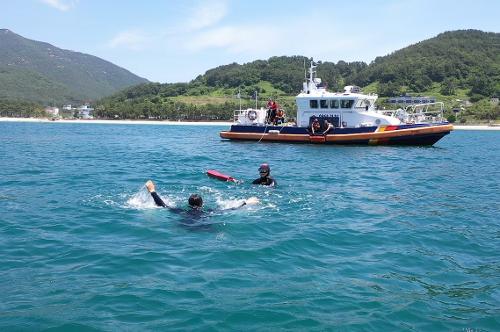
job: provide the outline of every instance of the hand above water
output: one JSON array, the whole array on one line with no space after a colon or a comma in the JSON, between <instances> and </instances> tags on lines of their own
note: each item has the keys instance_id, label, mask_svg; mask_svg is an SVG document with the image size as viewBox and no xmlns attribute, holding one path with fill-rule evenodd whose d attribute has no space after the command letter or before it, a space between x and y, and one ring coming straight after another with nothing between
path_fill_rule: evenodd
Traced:
<instances>
[{"instance_id":1,"label":"hand above water","mask_svg":"<svg viewBox=\"0 0 500 332\"><path fill-rule=\"evenodd\" d=\"M145 185L147 189L150 193L153 192L155 192L155 184L150 180L148 180Z\"/></svg>"}]
</instances>

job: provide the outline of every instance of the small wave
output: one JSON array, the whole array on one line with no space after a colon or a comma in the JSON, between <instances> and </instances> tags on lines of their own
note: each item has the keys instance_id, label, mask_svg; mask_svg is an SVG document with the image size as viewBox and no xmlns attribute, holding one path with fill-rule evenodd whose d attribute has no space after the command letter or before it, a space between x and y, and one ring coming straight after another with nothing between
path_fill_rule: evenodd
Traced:
<instances>
[{"instance_id":1,"label":"small wave","mask_svg":"<svg viewBox=\"0 0 500 332\"><path fill-rule=\"evenodd\" d=\"M223 210L233 209L241 207L242 205L245 201L244 199L224 199L220 197L217 197L216 200L217 205Z\"/></svg>"},{"instance_id":2,"label":"small wave","mask_svg":"<svg viewBox=\"0 0 500 332\"><path fill-rule=\"evenodd\" d=\"M118 205L118 203L110 199L107 199L103 201L105 205L109 206Z\"/></svg>"},{"instance_id":3,"label":"small wave","mask_svg":"<svg viewBox=\"0 0 500 332\"><path fill-rule=\"evenodd\" d=\"M141 189L141 190L131 196L126 202L124 206L125 208L138 209L146 209L157 208L156 204L151 196L145 189ZM176 203L167 197L162 197L162 201L163 200L167 206L174 208Z\"/></svg>"},{"instance_id":4,"label":"small wave","mask_svg":"<svg viewBox=\"0 0 500 332\"><path fill-rule=\"evenodd\" d=\"M219 194L219 191L210 187L206 186L202 186L198 189L202 192L211 193Z\"/></svg>"}]
</instances>

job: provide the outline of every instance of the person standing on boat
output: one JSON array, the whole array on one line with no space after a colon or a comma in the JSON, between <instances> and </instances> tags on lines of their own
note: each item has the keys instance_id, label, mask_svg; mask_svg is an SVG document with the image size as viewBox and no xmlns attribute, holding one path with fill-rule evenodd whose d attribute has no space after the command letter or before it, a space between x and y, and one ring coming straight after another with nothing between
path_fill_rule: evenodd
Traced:
<instances>
[{"instance_id":1,"label":"person standing on boat","mask_svg":"<svg viewBox=\"0 0 500 332\"><path fill-rule=\"evenodd\" d=\"M269 164L265 163L260 165L259 170L260 177L252 182L252 184L269 186L274 187L275 187L277 183L274 179L270 177L270 169Z\"/></svg>"},{"instance_id":2,"label":"person standing on boat","mask_svg":"<svg viewBox=\"0 0 500 332\"><path fill-rule=\"evenodd\" d=\"M266 122L271 124L274 123L277 114L278 104L271 98L270 97L266 106L268 110L267 111L267 120Z\"/></svg>"}]
</instances>

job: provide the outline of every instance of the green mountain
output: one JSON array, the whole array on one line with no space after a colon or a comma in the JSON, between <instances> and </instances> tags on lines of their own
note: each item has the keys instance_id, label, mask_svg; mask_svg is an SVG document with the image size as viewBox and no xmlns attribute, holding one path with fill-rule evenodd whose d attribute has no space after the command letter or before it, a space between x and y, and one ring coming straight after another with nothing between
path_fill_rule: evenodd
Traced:
<instances>
[{"instance_id":1,"label":"green mountain","mask_svg":"<svg viewBox=\"0 0 500 332\"><path fill-rule=\"evenodd\" d=\"M472 99L480 99L482 95L489 97L500 91L500 33L489 33L476 30L460 30L440 34L435 37L404 48L386 56L378 57L363 71L351 78L359 85L365 86L373 82L378 82L385 85L378 90L380 95L392 95L403 92L421 92L428 91L435 82L439 84L444 95L453 95L456 89L467 89Z\"/></svg>"},{"instance_id":2,"label":"green mountain","mask_svg":"<svg viewBox=\"0 0 500 332\"><path fill-rule=\"evenodd\" d=\"M319 61L317 73L327 85L329 90L338 91L345 85L358 85L364 88L366 92L377 92L381 97L399 95L405 93L430 94L448 103L447 108L452 108L456 99L469 99L474 102L481 101L476 109L471 108L472 115L479 119L494 119L500 117L500 107L489 107L489 97L500 95L500 34L483 32L476 30L462 30L443 33L435 37L404 48L382 57L377 57L372 63L340 61L336 63ZM276 97L289 110L294 108L293 98L301 89L304 78L304 63L309 63L309 58L302 56L281 56L240 65L236 63L221 66L209 70L188 83L161 84L157 83L144 84L126 89L100 101L97 115L102 117L190 119L215 118L231 119L233 110L239 107L239 101L233 97L239 92L243 99L243 107L255 107L255 101L250 98L257 90L260 101L270 96Z\"/></svg>"},{"instance_id":3,"label":"green mountain","mask_svg":"<svg viewBox=\"0 0 500 332\"><path fill-rule=\"evenodd\" d=\"M68 102L78 102L95 100L114 93L124 88L138 84L147 82L147 80L137 76L126 70L100 58L87 54L61 49L47 43L27 39L6 29L0 29L0 98L32 101L44 104L60 104Z\"/></svg>"}]
</instances>

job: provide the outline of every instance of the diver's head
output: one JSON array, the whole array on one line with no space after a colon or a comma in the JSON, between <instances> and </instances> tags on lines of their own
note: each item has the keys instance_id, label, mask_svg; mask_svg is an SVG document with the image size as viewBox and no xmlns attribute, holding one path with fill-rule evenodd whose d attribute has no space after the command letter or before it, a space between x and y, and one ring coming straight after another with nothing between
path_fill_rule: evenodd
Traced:
<instances>
[{"instance_id":1,"label":"diver's head","mask_svg":"<svg viewBox=\"0 0 500 332\"><path fill-rule=\"evenodd\" d=\"M201 208L203 204L203 201L201 196L197 194L193 194L189 197L188 202L189 206L193 208Z\"/></svg>"},{"instance_id":2,"label":"diver's head","mask_svg":"<svg viewBox=\"0 0 500 332\"><path fill-rule=\"evenodd\" d=\"M268 164L266 163L264 163L260 165L259 169L259 173L261 177L265 177L269 175L270 171L270 168Z\"/></svg>"}]
</instances>

